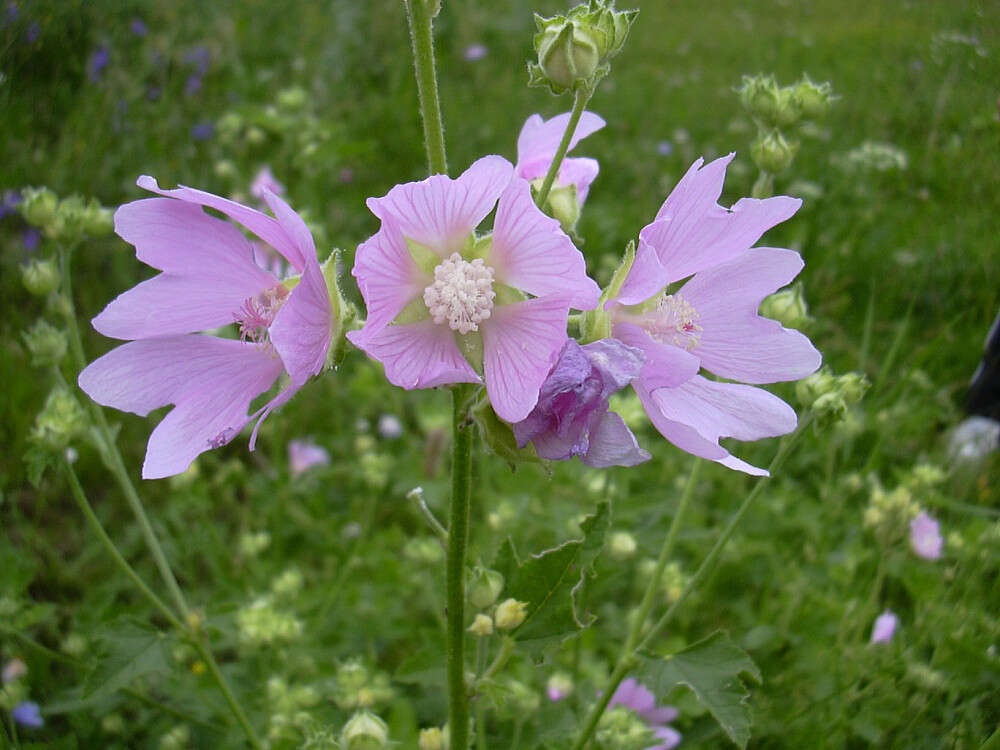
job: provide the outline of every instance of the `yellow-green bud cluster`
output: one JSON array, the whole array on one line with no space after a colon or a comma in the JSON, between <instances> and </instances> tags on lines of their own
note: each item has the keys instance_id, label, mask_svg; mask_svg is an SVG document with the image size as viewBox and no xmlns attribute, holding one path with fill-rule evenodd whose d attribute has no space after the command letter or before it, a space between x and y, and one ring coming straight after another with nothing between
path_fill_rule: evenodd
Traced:
<instances>
[{"instance_id":1,"label":"yellow-green bud cluster","mask_svg":"<svg viewBox=\"0 0 1000 750\"><path fill-rule=\"evenodd\" d=\"M526 618L527 610L527 603L518 601L512 598L508 598L497 606L494 616L496 627L502 630L511 630L516 628L522 624Z\"/></svg>"},{"instance_id":2,"label":"yellow-green bud cluster","mask_svg":"<svg viewBox=\"0 0 1000 750\"><path fill-rule=\"evenodd\" d=\"M272 582L271 589L275 596L282 598L292 597L302 589L303 583L303 575L298 569L292 568L285 571L277 578Z\"/></svg>"},{"instance_id":3,"label":"yellow-green bud cluster","mask_svg":"<svg viewBox=\"0 0 1000 750\"><path fill-rule=\"evenodd\" d=\"M261 596L237 612L236 620L240 639L245 644L255 646L272 645L278 643L293 641L299 638L303 631L302 623L291 613L277 609L270 596Z\"/></svg>"},{"instance_id":4,"label":"yellow-green bud cluster","mask_svg":"<svg viewBox=\"0 0 1000 750\"><path fill-rule=\"evenodd\" d=\"M56 264L50 260L34 260L22 267L22 283L30 294L41 297L46 296L57 289L60 283L60 274Z\"/></svg>"},{"instance_id":5,"label":"yellow-green bud cluster","mask_svg":"<svg viewBox=\"0 0 1000 750\"><path fill-rule=\"evenodd\" d=\"M61 241L70 241L80 239L86 236L97 237L111 234L113 230L113 216L111 210L102 206L94 197L85 202L81 196L73 196L60 200L56 194L47 187L25 189L22 194L23 198L19 208L26 221L42 230L46 237Z\"/></svg>"},{"instance_id":6,"label":"yellow-green bud cluster","mask_svg":"<svg viewBox=\"0 0 1000 750\"><path fill-rule=\"evenodd\" d=\"M776 320L788 328L797 328L804 327L812 322L812 318L809 316L801 285L797 284L764 298L760 306L759 311L762 316Z\"/></svg>"},{"instance_id":7,"label":"yellow-green bud cluster","mask_svg":"<svg viewBox=\"0 0 1000 750\"><path fill-rule=\"evenodd\" d=\"M351 660L338 666L334 680L333 699L342 710L363 709L387 703L392 699L393 693L388 676L384 673L371 671L358 660Z\"/></svg>"},{"instance_id":8,"label":"yellow-green bud cluster","mask_svg":"<svg viewBox=\"0 0 1000 750\"><path fill-rule=\"evenodd\" d=\"M265 531L259 532L250 532L242 534L238 541L238 548L242 556L248 558L255 558L269 546L271 538L269 533Z\"/></svg>"},{"instance_id":9,"label":"yellow-green bud cluster","mask_svg":"<svg viewBox=\"0 0 1000 750\"><path fill-rule=\"evenodd\" d=\"M161 737L158 744L159 750L188 750L191 746L191 735L190 728L186 725L177 725L172 728Z\"/></svg>"},{"instance_id":10,"label":"yellow-green bud cluster","mask_svg":"<svg viewBox=\"0 0 1000 750\"><path fill-rule=\"evenodd\" d=\"M616 706L601 717L595 733L598 745L602 747L612 747L616 750L643 750L655 744L656 737L643 720L633 711L623 706Z\"/></svg>"},{"instance_id":11,"label":"yellow-green bud cluster","mask_svg":"<svg viewBox=\"0 0 1000 750\"><path fill-rule=\"evenodd\" d=\"M533 39L538 61L529 65L530 85L545 85L555 94L582 89L593 91L597 84L610 70L609 61L621 51L638 11L620 11L615 9L613 0L593 0L587 5L577 5L566 14L547 18L535 15L538 32Z\"/></svg>"},{"instance_id":12,"label":"yellow-green bud cluster","mask_svg":"<svg viewBox=\"0 0 1000 750\"><path fill-rule=\"evenodd\" d=\"M316 689L308 685L290 687L285 679L279 676L272 676L267 683L268 704L271 711L268 723L268 738L272 743L296 739L314 723L310 710L319 703L322 697Z\"/></svg>"},{"instance_id":13,"label":"yellow-green bud cluster","mask_svg":"<svg viewBox=\"0 0 1000 750\"><path fill-rule=\"evenodd\" d=\"M81 406L74 396L65 388L58 387L51 391L42 410L37 416L31 437L33 441L42 447L54 451L59 451L65 448L75 439L82 435L87 426L87 418Z\"/></svg>"},{"instance_id":14,"label":"yellow-green bud cluster","mask_svg":"<svg viewBox=\"0 0 1000 750\"><path fill-rule=\"evenodd\" d=\"M798 382L796 386L796 396L803 407L813 412L819 426L828 426L843 420L846 416L849 407L861 400L870 385L866 376L854 372L839 376L833 375L826 367L818 372Z\"/></svg>"},{"instance_id":15,"label":"yellow-green bud cluster","mask_svg":"<svg viewBox=\"0 0 1000 750\"><path fill-rule=\"evenodd\" d=\"M446 729L435 727L431 727L420 730L418 738L418 750L448 750L450 746L449 737Z\"/></svg>"},{"instance_id":16,"label":"yellow-green bud cluster","mask_svg":"<svg viewBox=\"0 0 1000 750\"><path fill-rule=\"evenodd\" d=\"M25 344L32 357L32 364L41 367L58 364L64 357L67 351L68 343L66 334L53 326L43 319L39 319L30 329L23 334Z\"/></svg>"},{"instance_id":17,"label":"yellow-green bud cluster","mask_svg":"<svg viewBox=\"0 0 1000 750\"><path fill-rule=\"evenodd\" d=\"M909 488L900 486L891 491L886 491L876 482L871 491L869 504L863 515L863 525L887 543L905 537L909 524L922 511Z\"/></svg>"},{"instance_id":18,"label":"yellow-green bud cluster","mask_svg":"<svg viewBox=\"0 0 1000 750\"><path fill-rule=\"evenodd\" d=\"M341 737L341 745L344 750L381 750L388 746L388 726L382 719L367 711L361 711L354 714L344 726Z\"/></svg>"}]
</instances>

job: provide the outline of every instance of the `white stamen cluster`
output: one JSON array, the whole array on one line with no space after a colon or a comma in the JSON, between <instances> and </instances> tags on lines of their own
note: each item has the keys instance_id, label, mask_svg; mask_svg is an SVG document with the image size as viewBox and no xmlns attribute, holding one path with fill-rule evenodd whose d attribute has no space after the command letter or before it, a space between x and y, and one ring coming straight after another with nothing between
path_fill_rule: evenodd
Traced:
<instances>
[{"instance_id":1,"label":"white stamen cluster","mask_svg":"<svg viewBox=\"0 0 1000 750\"><path fill-rule=\"evenodd\" d=\"M697 322L700 317L695 308L678 294L673 295L663 294L656 304L655 311L650 314L645 327L652 337L664 343L669 343L690 350L700 342L702 328Z\"/></svg>"},{"instance_id":2,"label":"white stamen cluster","mask_svg":"<svg viewBox=\"0 0 1000 750\"><path fill-rule=\"evenodd\" d=\"M434 282L425 288L423 299L435 323L440 324L447 322L450 328L463 334L478 330L478 324L491 316L495 294L492 287L495 272L480 259L466 261L456 252L434 269Z\"/></svg>"}]
</instances>

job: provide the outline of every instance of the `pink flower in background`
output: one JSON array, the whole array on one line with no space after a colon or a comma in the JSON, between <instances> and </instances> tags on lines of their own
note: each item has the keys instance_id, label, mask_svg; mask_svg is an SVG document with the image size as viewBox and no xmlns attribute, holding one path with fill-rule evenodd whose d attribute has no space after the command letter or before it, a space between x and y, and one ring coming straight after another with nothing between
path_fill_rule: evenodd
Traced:
<instances>
[{"instance_id":1,"label":"pink flower in background","mask_svg":"<svg viewBox=\"0 0 1000 750\"><path fill-rule=\"evenodd\" d=\"M645 750L669 750L677 746L682 738L681 734L667 724L677 718L678 710L671 706L657 706L654 694L634 678L627 678L620 684L608 704L608 709L621 705L634 711L649 727L658 739L663 741Z\"/></svg>"},{"instance_id":2,"label":"pink flower in background","mask_svg":"<svg viewBox=\"0 0 1000 750\"><path fill-rule=\"evenodd\" d=\"M939 531L939 523L926 512L922 512L910 522L910 540L913 551L920 557L931 560L939 559L942 553L943 539Z\"/></svg>"},{"instance_id":3,"label":"pink flower in background","mask_svg":"<svg viewBox=\"0 0 1000 750\"><path fill-rule=\"evenodd\" d=\"M899 620L897 615L890 610L886 610L876 618L873 627L870 640L871 643L887 643L891 641L899 625Z\"/></svg>"},{"instance_id":4,"label":"pink flower in background","mask_svg":"<svg viewBox=\"0 0 1000 750\"><path fill-rule=\"evenodd\" d=\"M368 317L363 329L347 334L351 342L385 365L386 376L393 384L410 389L484 380L495 412L508 423L523 420L536 405L540 388L565 343L569 308L590 309L597 305L600 289L586 274L584 259L554 219L545 216L533 203L528 182L513 177L513 166L500 156L487 156L474 163L457 180L441 175L394 187L385 197L368 199L368 208L381 219L381 230L359 246L353 271L367 306ZM477 237L473 231L497 205L492 235Z\"/></svg>"},{"instance_id":5,"label":"pink flower in background","mask_svg":"<svg viewBox=\"0 0 1000 750\"><path fill-rule=\"evenodd\" d=\"M488 52L488 48L484 45L480 43L475 43L466 47L463 53L463 56L466 61L472 62L480 60L487 56Z\"/></svg>"},{"instance_id":6,"label":"pink flower in background","mask_svg":"<svg viewBox=\"0 0 1000 750\"><path fill-rule=\"evenodd\" d=\"M570 119L570 113L565 113L544 121L538 114L533 114L526 120L518 137L516 175L529 181L544 178L551 164ZM567 158L563 160L554 184L558 186L576 185L578 204L583 204L588 194L590 185L599 173L599 163L593 158ZM569 145L568 151L572 150L579 141L605 126L605 120L593 112L585 111L581 117Z\"/></svg>"},{"instance_id":7,"label":"pink flower in background","mask_svg":"<svg viewBox=\"0 0 1000 750\"><path fill-rule=\"evenodd\" d=\"M263 194L275 217L211 194L186 187L162 191L152 177L139 178L139 186L166 197L139 200L120 207L115 215L116 233L136 248L137 258L163 272L115 298L92 322L96 330L109 337L130 340L84 368L78 377L79 386L98 403L144 416L153 410L173 403L174 407L151 433L142 472L143 478L159 478L183 472L201 452L227 444L254 418L258 418L249 444L252 451L261 421L324 367L333 324L330 299L311 236L303 221L284 201L266 190ZM301 276L291 291L274 276L255 264L252 245L236 226L204 213L202 206L221 212L276 249ZM291 380L284 390L251 415L247 413L251 400L269 389L283 373ZM240 340L196 334L235 322L239 329Z\"/></svg>"},{"instance_id":8,"label":"pink flower in background","mask_svg":"<svg viewBox=\"0 0 1000 750\"><path fill-rule=\"evenodd\" d=\"M276 179L268 166L264 165L257 173L251 183L250 188L251 195L259 201L264 201L267 190L275 195L283 195L285 191L285 186Z\"/></svg>"},{"instance_id":9,"label":"pink flower in background","mask_svg":"<svg viewBox=\"0 0 1000 750\"><path fill-rule=\"evenodd\" d=\"M330 456L326 450L313 442L308 440L297 439L289 442L288 447L288 457L290 470L293 477L297 477L311 468L317 466L324 466L330 464Z\"/></svg>"},{"instance_id":10,"label":"pink flower in background","mask_svg":"<svg viewBox=\"0 0 1000 750\"><path fill-rule=\"evenodd\" d=\"M754 475L767 475L765 471L734 457L718 444L721 437L752 440L785 434L796 428L796 414L791 407L765 390L738 383L719 382L697 375L701 367L723 378L757 384L799 379L817 370L822 357L803 334L757 315L762 299L793 280L804 265L798 253L783 249L751 247L765 231L793 215L802 201L784 196L761 200L744 198L728 209L717 204L731 154L702 167L702 159L695 162L664 203L653 222L642 230L634 263L618 295L607 303L615 338L642 351L647 360L634 386L653 424L672 443L690 453ZM667 294L667 286L689 278L680 289Z\"/></svg>"}]
</instances>

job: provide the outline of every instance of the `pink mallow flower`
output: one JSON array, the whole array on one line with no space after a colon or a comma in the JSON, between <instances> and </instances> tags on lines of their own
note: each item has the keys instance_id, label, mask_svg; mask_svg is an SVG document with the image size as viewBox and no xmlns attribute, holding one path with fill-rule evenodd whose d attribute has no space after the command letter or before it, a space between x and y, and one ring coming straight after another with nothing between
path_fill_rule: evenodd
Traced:
<instances>
[{"instance_id":1,"label":"pink mallow flower","mask_svg":"<svg viewBox=\"0 0 1000 750\"><path fill-rule=\"evenodd\" d=\"M268 191L276 195L283 195L285 191L284 185L277 180L268 166L264 165L256 174L250 186L250 192L253 197L260 201L265 200L265 192Z\"/></svg>"},{"instance_id":2,"label":"pink mallow flower","mask_svg":"<svg viewBox=\"0 0 1000 750\"><path fill-rule=\"evenodd\" d=\"M870 643L887 643L891 641L899 625L899 620L897 615L890 610L886 610L875 619L870 639Z\"/></svg>"},{"instance_id":3,"label":"pink mallow flower","mask_svg":"<svg viewBox=\"0 0 1000 750\"><path fill-rule=\"evenodd\" d=\"M654 425L670 442L690 453L757 476L768 472L734 457L718 443L723 436L747 441L789 433L796 427L796 414L790 406L765 390L738 383L712 381L697 374L701 367L723 378L757 384L800 379L818 369L822 357L805 336L757 314L761 300L793 280L804 265L799 254L788 249L750 248L766 230L794 215L802 201L782 196L762 200L744 198L728 209L718 204L730 155L703 166L703 160L696 161L663 204L653 222L641 230L636 258L621 288L605 306L610 315L613 337L644 352L646 363L633 385ZM669 286L690 277L678 290L668 292Z\"/></svg>"},{"instance_id":4,"label":"pink mallow flower","mask_svg":"<svg viewBox=\"0 0 1000 750\"><path fill-rule=\"evenodd\" d=\"M291 473L293 477L297 477L314 466L324 466L330 464L330 456L326 450L312 441L299 439L288 442L288 458Z\"/></svg>"},{"instance_id":5,"label":"pink mallow flower","mask_svg":"<svg viewBox=\"0 0 1000 750\"><path fill-rule=\"evenodd\" d=\"M571 117L571 113L565 113L544 121L539 114L533 114L526 120L518 137L516 175L529 181L540 180L546 175ZM590 186L599 173L599 164L595 159L582 157L572 158L567 157L562 161L554 185L559 186L575 185L578 204L583 204L588 194ZM605 120L593 112L585 111L581 116L567 150L572 150L579 141L605 126Z\"/></svg>"},{"instance_id":6,"label":"pink mallow flower","mask_svg":"<svg viewBox=\"0 0 1000 750\"><path fill-rule=\"evenodd\" d=\"M117 297L92 321L96 330L109 337L130 340L87 366L78 377L79 386L98 403L142 415L171 403L176 407L165 416L150 436L142 472L143 478L158 478L182 473L201 452L227 444L254 418L258 418L249 443L253 451L260 422L324 367L334 324L331 301L311 236L303 220L281 199L267 190L263 194L275 217L209 193L185 187L162 191L152 177L142 176L138 186L167 197L143 199L121 206L115 214L115 232L135 246L138 259L163 272ZM236 226L203 212L203 205L230 217L279 252L300 275L296 284L287 285L255 263L252 244ZM266 391L285 373L291 382L253 415L247 413L251 400ZM239 340L195 333L235 323L239 329Z\"/></svg>"},{"instance_id":7,"label":"pink mallow flower","mask_svg":"<svg viewBox=\"0 0 1000 750\"><path fill-rule=\"evenodd\" d=\"M593 309L601 292L587 276L583 257L553 218L546 217L533 203L527 181L513 177L513 166L500 156L487 156L474 163L457 180L439 174L419 182L396 185L385 197L368 199L367 207L382 220L379 232L358 247L354 271L369 314L363 329L347 334L354 344L384 364L388 380L402 388L410 389L484 380L494 411L508 423L523 420L536 405L540 388L564 345L569 308ZM492 234L477 237L475 229L497 204Z\"/></svg>"},{"instance_id":8,"label":"pink mallow flower","mask_svg":"<svg viewBox=\"0 0 1000 750\"><path fill-rule=\"evenodd\" d=\"M915 554L925 559L934 560L941 558L943 543L943 539L939 531L939 523L931 516L925 512L922 512L910 522L910 543Z\"/></svg>"},{"instance_id":9,"label":"pink mallow flower","mask_svg":"<svg viewBox=\"0 0 1000 750\"><path fill-rule=\"evenodd\" d=\"M566 460L578 455L585 464L597 468L616 466L633 466L650 458L650 454L640 448L634 436L620 416L608 410L610 395L627 386L638 374L644 361L642 353L613 339L605 339L582 346L570 338L565 344L557 362L541 387L538 403L526 419L512 425L519 449L531 442L541 458L551 460Z\"/></svg>"},{"instance_id":10,"label":"pink mallow flower","mask_svg":"<svg viewBox=\"0 0 1000 750\"><path fill-rule=\"evenodd\" d=\"M671 706L657 706L654 694L634 678L627 678L621 682L608 704L608 709L621 705L634 711L648 726L657 738L661 741L645 750L670 750L680 743L682 735L667 724L677 718L678 710Z\"/></svg>"}]
</instances>

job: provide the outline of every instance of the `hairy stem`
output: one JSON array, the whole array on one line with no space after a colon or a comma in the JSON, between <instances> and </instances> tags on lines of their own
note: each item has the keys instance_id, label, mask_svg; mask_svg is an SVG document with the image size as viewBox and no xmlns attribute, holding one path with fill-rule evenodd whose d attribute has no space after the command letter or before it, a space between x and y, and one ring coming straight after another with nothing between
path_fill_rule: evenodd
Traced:
<instances>
[{"instance_id":1,"label":"hairy stem","mask_svg":"<svg viewBox=\"0 0 1000 750\"><path fill-rule=\"evenodd\" d=\"M430 0L404 0L411 39L425 143L430 174L447 174L447 167L443 125L438 90L432 28L433 20Z\"/></svg>"},{"instance_id":2,"label":"hairy stem","mask_svg":"<svg viewBox=\"0 0 1000 750\"><path fill-rule=\"evenodd\" d=\"M571 116L539 191L536 196L536 205L543 209L563 160L569 148L569 145L586 105L591 97L592 91L585 87L576 90Z\"/></svg>"}]
</instances>

